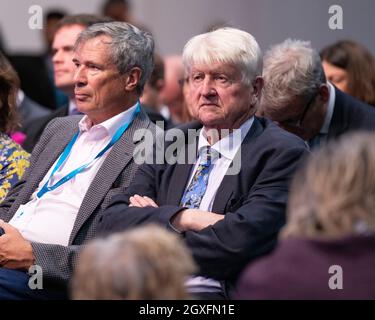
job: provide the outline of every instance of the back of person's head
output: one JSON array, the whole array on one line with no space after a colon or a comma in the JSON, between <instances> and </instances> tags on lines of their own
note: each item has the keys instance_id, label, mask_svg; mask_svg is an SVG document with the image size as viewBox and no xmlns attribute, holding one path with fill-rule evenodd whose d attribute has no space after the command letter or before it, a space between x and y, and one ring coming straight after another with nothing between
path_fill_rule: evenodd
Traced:
<instances>
[{"instance_id":1,"label":"back of person's head","mask_svg":"<svg viewBox=\"0 0 375 320\"><path fill-rule=\"evenodd\" d=\"M103 3L102 8L102 14L111 18L117 21L127 22L131 22L131 4L129 0L107 0Z\"/></svg>"},{"instance_id":2,"label":"back of person's head","mask_svg":"<svg viewBox=\"0 0 375 320\"><path fill-rule=\"evenodd\" d=\"M348 135L344 135L340 140L328 143L311 156L307 164L296 176L293 182L288 207L288 221L282 233L282 237L306 237L319 239L337 238L365 232L375 232L375 135L371 133L355 133Z\"/></svg>"},{"instance_id":3,"label":"back of person's head","mask_svg":"<svg viewBox=\"0 0 375 320\"><path fill-rule=\"evenodd\" d=\"M291 100L297 97L308 97L314 95L326 81L319 55L311 46L309 42L297 40L288 39L283 42L272 47L265 53L263 73L264 81L264 87L261 100L262 108L267 108L268 113L278 112L289 105Z\"/></svg>"},{"instance_id":4,"label":"back of person's head","mask_svg":"<svg viewBox=\"0 0 375 320\"><path fill-rule=\"evenodd\" d=\"M18 90L20 85L20 81L18 75L5 56L0 52L0 132L7 133L16 128L18 124L17 121L18 120L17 115L16 98Z\"/></svg>"},{"instance_id":5,"label":"back of person's head","mask_svg":"<svg viewBox=\"0 0 375 320\"><path fill-rule=\"evenodd\" d=\"M70 15L66 16L60 20L57 26L57 30L61 28L66 26L79 25L84 27L87 28L95 24L100 23L112 22L114 20L110 18L103 16L87 14L79 14L75 15Z\"/></svg>"},{"instance_id":6,"label":"back of person's head","mask_svg":"<svg viewBox=\"0 0 375 320\"><path fill-rule=\"evenodd\" d=\"M110 38L109 48L109 52L111 60L117 67L120 74L124 74L128 71L137 66L141 71L141 77L136 89L138 94L142 93L144 85L149 78L153 69L154 57L154 41L151 34L136 27L128 23L122 22L107 22L93 25L83 31L79 36L75 45L75 50L82 44L91 39L101 36L106 36Z\"/></svg>"},{"instance_id":7,"label":"back of person's head","mask_svg":"<svg viewBox=\"0 0 375 320\"><path fill-rule=\"evenodd\" d=\"M94 240L85 247L79 257L78 264L73 277L71 286L73 299L129 299L133 300L144 299L184 299L189 298L186 292L184 284L188 276L195 272L195 265L190 254L182 241L175 235L158 226L148 225L122 233L113 235L108 238Z\"/></svg>"},{"instance_id":8,"label":"back of person's head","mask_svg":"<svg viewBox=\"0 0 375 320\"><path fill-rule=\"evenodd\" d=\"M375 58L369 51L367 48L360 44L351 40L341 40L322 49L320 55L323 63L327 63L337 68L344 70L347 78L345 84L341 84L342 79L338 79L338 83L334 77L330 78L327 73L327 78L345 92L352 95L358 99L375 106Z\"/></svg>"},{"instance_id":9,"label":"back of person's head","mask_svg":"<svg viewBox=\"0 0 375 320\"><path fill-rule=\"evenodd\" d=\"M206 65L210 65L213 63L219 63L231 65L242 71L243 82L249 86L257 76L261 76L262 70L262 54L259 46L254 37L245 31L233 28L226 27L217 29L213 31L198 35L188 41L184 48L183 55L183 62L188 73L192 66L201 64Z\"/></svg>"}]
</instances>

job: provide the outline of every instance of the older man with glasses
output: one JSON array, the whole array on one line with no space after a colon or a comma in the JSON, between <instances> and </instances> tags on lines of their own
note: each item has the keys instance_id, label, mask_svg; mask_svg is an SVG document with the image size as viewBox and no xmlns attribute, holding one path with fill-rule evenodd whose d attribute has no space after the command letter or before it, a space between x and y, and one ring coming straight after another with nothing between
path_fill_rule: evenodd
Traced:
<instances>
[{"instance_id":1,"label":"older man with glasses","mask_svg":"<svg viewBox=\"0 0 375 320\"><path fill-rule=\"evenodd\" d=\"M265 55L263 76L265 84L261 101L260 113L276 122L279 126L301 137L313 148L330 139L335 138L351 130L375 130L375 109L361 102L339 90L326 80L319 55L316 51L311 48L309 42L289 39L271 48Z\"/></svg>"}]
</instances>

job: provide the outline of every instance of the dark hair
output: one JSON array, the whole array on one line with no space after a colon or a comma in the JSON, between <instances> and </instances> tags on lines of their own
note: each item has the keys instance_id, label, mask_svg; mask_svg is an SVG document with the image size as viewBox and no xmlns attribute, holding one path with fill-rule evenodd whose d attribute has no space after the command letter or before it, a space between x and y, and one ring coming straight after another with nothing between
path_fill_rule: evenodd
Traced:
<instances>
[{"instance_id":1,"label":"dark hair","mask_svg":"<svg viewBox=\"0 0 375 320\"><path fill-rule=\"evenodd\" d=\"M4 133L8 133L14 129L18 126L18 119L16 103L16 98L20 83L19 77L5 56L0 52L0 132Z\"/></svg>"},{"instance_id":2,"label":"dark hair","mask_svg":"<svg viewBox=\"0 0 375 320\"><path fill-rule=\"evenodd\" d=\"M52 19L60 20L66 16L66 12L62 10L51 10L46 13L45 18L46 21Z\"/></svg>"},{"instance_id":3,"label":"dark hair","mask_svg":"<svg viewBox=\"0 0 375 320\"><path fill-rule=\"evenodd\" d=\"M322 49L320 53L321 59L326 61L331 64L346 71L347 71L349 79L348 84L349 95L350 94L358 99L375 106L375 60L372 54L362 45L350 40L342 40Z\"/></svg>"},{"instance_id":4,"label":"dark hair","mask_svg":"<svg viewBox=\"0 0 375 320\"><path fill-rule=\"evenodd\" d=\"M86 28L97 23L102 23L109 22L113 21L113 19L106 17L96 15L82 14L79 14L75 15L69 15L60 20L58 24L57 29L58 30L63 27L67 26L76 25L80 25L86 27Z\"/></svg>"},{"instance_id":5,"label":"dark hair","mask_svg":"<svg viewBox=\"0 0 375 320\"><path fill-rule=\"evenodd\" d=\"M105 16L107 13L107 12L111 6L120 4L125 6L126 7L130 8L130 1L126 0L109 0L105 1L102 7L102 12Z\"/></svg>"}]
</instances>

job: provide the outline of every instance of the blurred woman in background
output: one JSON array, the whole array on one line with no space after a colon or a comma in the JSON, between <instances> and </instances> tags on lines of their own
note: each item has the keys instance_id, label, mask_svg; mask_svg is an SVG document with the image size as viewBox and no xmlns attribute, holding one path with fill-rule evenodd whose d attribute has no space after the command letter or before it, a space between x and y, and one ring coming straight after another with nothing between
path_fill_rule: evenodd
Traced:
<instances>
[{"instance_id":1,"label":"blurred woman in background","mask_svg":"<svg viewBox=\"0 0 375 320\"><path fill-rule=\"evenodd\" d=\"M356 98L369 104L375 106L375 59L371 53L366 48L360 44L350 40L343 40L324 48L320 53L323 66L327 79L339 89L355 97Z\"/></svg>"},{"instance_id":2,"label":"blurred woman in background","mask_svg":"<svg viewBox=\"0 0 375 320\"><path fill-rule=\"evenodd\" d=\"M238 297L242 299L375 299L375 274L373 269L375 264L375 135L371 133L356 133L324 146L310 158L306 168L296 175L292 186L288 210L287 223L281 234L281 241L275 250L268 256L249 265L243 275L238 286Z\"/></svg>"},{"instance_id":3,"label":"blurred woman in background","mask_svg":"<svg viewBox=\"0 0 375 320\"><path fill-rule=\"evenodd\" d=\"M8 134L12 132L17 128L18 124L16 97L19 86L19 80L16 73L4 55L0 51L0 202L4 199L11 187L21 179L26 169L29 165L29 154L23 150L20 146L11 139Z\"/></svg>"}]
</instances>

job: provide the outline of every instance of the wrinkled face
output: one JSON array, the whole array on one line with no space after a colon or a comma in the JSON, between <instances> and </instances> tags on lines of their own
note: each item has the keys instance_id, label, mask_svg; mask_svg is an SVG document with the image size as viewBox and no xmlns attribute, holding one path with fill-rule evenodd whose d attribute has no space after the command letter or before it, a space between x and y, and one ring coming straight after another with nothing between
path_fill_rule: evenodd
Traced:
<instances>
[{"instance_id":1,"label":"wrinkled face","mask_svg":"<svg viewBox=\"0 0 375 320\"><path fill-rule=\"evenodd\" d=\"M342 91L350 94L349 89L349 76L347 71L341 68L335 66L325 61L322 62L322 63L327 80L329 81Z\"/></svg>"},{"instance_id":2,"label":"wrinkled face","mask_svg":"<svg viewBox=\"0 0 375 320\"><path fill-rule=\"evenodd\" d=\"M232 129L237 128L245 121L255 113L255 109L252 105L254 91L252 87L243 84L241 72L231 65L219 63L215 63L208 65L194 65L189 72L189 100L191 109L193 116L201 121L206 128L227 129Z\"/></svg>"},{"instance_id":3,"label":"wrinkled face","mask_svg":"<svg viewBox=\"0 0 375 320\"><path fill-rule=\"evenodd\" d=\"M62 90L70 96L72 96L74 91L74 77L75 67L72 61L73 55L73 48L76 40L80 32L86 29L80 25L70 25L60 28L56 33L53 41L52 48L52 60L54 68L54 77L55 83L58 88Z\"/></svg>"},{"instance_id":4,"label":"wrinkled face","mask_svg":"<svg viewBox=\"0 0 375 320\"><path fill-rule=\"evenodd\" d=\"M81 112L88 115L91 120L95 123L99 123L108 119L124 110L124 105L128 104L128 96L125 87L125 82L126 74L121 76L116 66L111 60L109 53L109 47L110 37L102 35L88 40L80 45L75 52L73 60L76 68L75 77L75 94L77 109Z\"/></svg>"}]
</instances>

